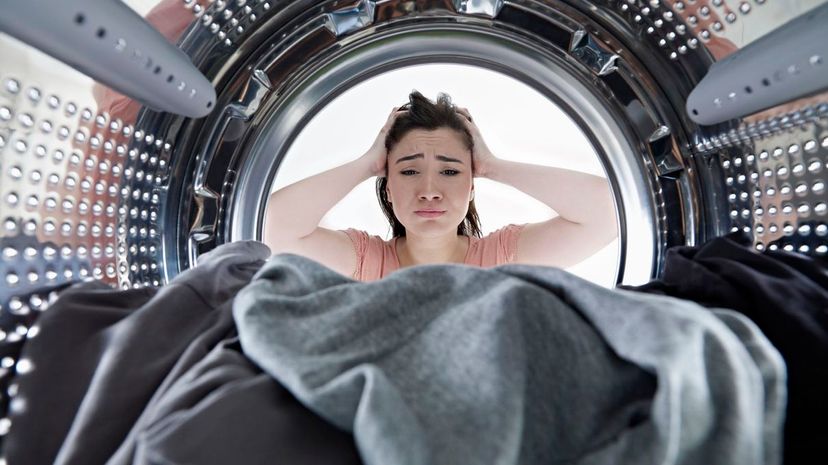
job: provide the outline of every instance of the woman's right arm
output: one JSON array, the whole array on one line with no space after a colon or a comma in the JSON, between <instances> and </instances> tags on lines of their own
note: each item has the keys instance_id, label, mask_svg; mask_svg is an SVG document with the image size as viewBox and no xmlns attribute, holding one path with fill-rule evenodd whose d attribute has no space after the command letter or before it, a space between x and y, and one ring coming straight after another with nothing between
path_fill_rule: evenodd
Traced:
<instances>
[{"instance_id":1,"label":"woman's right arm","mask_svg":"<svg viewBox=\"0 0 828 465\"><path fill-rule=\"evenodd\" d=\"M265 236L278 247L278 243L284 241L290 242L305 237L314 232L324 215L357 185L372 176L367 159L364 156L340 166L312 176L285 187L271 194L269 198L265 226Z\"/></svg>"},{"instance_id":2,"label":"woman's right arm","mask_svg":"<svg viewBox=\"0 0 828 465\"><path fill-rule=\"evenodd\" d=\"M356 254L350 240L344 232L322 228L317 225L327 212L359 183L370 177L369 165L363 156L359 159L299 181L271 194L268 204L263 233L265 244L269 246L272 253L295 253L315 260L343 274L350 276L356 267Z\"/></svg>"},{"instance_id":3,"label":"woman's right arm","mask_svg":"<svg viewBox=\"0 0 828 465\"><path fill-rule=\"evenodd\" d=\"M272 193L269 198L263 233L264 243L269 246L273 253L296 253L315 260L343 274L350 275L356 267L356 254L349 238L344 232L318 227L319 223L326 213L361 182L374 176L385 174L387 154L384 143L386 135L398 113L395 108L371 147L364 155L353 161L304 179Z\"/></svg>"}]
</instances>

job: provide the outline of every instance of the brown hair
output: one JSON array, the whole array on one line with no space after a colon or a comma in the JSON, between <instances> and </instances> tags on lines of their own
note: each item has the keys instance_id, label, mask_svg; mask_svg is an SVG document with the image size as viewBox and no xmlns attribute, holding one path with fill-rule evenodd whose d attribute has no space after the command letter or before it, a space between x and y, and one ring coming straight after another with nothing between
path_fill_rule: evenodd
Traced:
<instances>
[{"instance_id":1,"label":"brown hair","mask_svg":"<svg viewBox=\"0 0 828 465\"><path fill-rule=\"evenodd\" d=\"M461 119L462 115L456 111L450 96L444 93L439 94L436 102L433 102L414 89L409 95L409 102L399 108L408 112L398 116L386 137L385 144L388 154L409 131L416 129L434 130L445 127L457 131L468 149L473 151L473 138ZM388 200L386 191L387 177L378 177L376 181L376 193L382 210L391 225L393 237L399 237L407 235L405 228L394 215L392 205ZM457 226L457 235L481 237L480 222L473 199L471 200L464 221Z\"/></svg>"}]
</instances>

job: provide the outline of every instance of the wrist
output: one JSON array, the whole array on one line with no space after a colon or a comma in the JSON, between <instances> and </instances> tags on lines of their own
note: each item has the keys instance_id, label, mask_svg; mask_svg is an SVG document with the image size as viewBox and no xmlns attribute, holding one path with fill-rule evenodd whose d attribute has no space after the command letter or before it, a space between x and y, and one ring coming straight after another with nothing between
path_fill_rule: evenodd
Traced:
<instances>
[{"instance_id":1,"label":"wrist","mask_svg":"<svg viewBox=\"0 0 828 465\"><path fill-rule=\"evenodd\" d=\"M491 179L496 175L498 168L498 163L500 160L492 156L484 161L479 161L480 165L477 170L480 177Z\"/></svg>"},{"instance_id":2,"label":"wrist","mask_svg":"<svg viewBox=\"0 0 828 465\"><path fill-rule=\"evenodd\" d=\"M359 167L359 171L363 180L369 179L382 173L377 173L376 161L374 156L369 152L367 152L354 161L354 165L355 164Z\"/></svg>"}]
</instances>

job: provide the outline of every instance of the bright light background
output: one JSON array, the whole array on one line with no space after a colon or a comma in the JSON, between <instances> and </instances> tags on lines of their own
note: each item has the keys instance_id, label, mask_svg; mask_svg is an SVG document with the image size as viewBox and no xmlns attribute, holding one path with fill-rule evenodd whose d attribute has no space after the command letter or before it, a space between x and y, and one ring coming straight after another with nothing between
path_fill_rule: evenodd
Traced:
<instances>
[{"instance_id":1,"label":"bright light background","mask_svg":"<svg viewBox=\"0 0 828 465\"><path fill-rule=\"evenodd\" d=\"M433 101L440 92L448 93L456 105L468 108L489 147L498 158L570 169L606 177L600 162L591 145L576 124L557 106L537 91L511 77L486 69L466 65L444 64L428 64L402 68L374 77L355 86L336 98L311 119L291 146L279 168L272 192L307 177L356 159L367 151L393 108L407 102L410 91L417 90ZM506 225L544 221L557 215L544 204L510 186L481 178L475 178L476 200L483 236ZM374 191L375 177L360 184L330 210L320 223L322 227L338 230L354 227L390 240L391 229L380 208ZM617 239L583 262L567 270L605 287L614 287L617 272L618 244Z\"/></svg>"}]
</instances>

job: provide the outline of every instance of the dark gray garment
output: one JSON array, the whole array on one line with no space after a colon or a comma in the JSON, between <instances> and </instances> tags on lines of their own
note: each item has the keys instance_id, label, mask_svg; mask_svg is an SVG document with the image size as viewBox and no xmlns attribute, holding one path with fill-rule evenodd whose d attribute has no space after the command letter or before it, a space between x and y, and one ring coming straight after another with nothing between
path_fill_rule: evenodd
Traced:
<instances>
[{"instance_id":1,"label":"dark gray garment","mask_svg":"<svg viewBox=\"0 0 828 465\"><path fill-rule=\"evenodd\" d=\"M201 257L198 266L181 274L164 288L117 291L99 283L84 283L64 291L39 320L40 333L25 345L22 355L32 361L34 371L18 376L19 394L25 409L14 414L4 453L8 462L31 465L44 464L103 464L118 450L112 463L132 463L136 450L140 450L143 457L154 456L154 452L145 445L135 449L148 428L163 421L169 399L180 399L186 394L178 380L189 375L218 343L235 335L231 309L232 297L247 283L269 255L268 247L256 242L239 242L222 246ZM190 452L199 457L215 457L217 461L199 460L191 463L228 463L220 460L227 450L234 450L239 461L276 451L284 444L277 433L271 437L272 449L251 451L235 446L251 444L241 427L257 428L262 426L251 413L250 422L235 425L235 435L225 435L225 440L198 444L199 450L178 449L179 454ZM280 413L267 410L277 404L293 412L289 394L272 381L250 389L267 398L248 398L244 402L260 401L259 420L267 420ZM304 430L304 434L337 436L332 444L351 457L356 457L351 436L319 421L323 429ZM220 433L224 428L220 422L199 423L194 414L176 410L175 414L192 416L181 426ZM232 398L219 396L213 405L217 410L233 404ZM243 372L231 366L227 368L239 382ZM207 412L201 417L209 421L214 413ZM287 432L286 436L291 442L296 432ZM254 380L258 375L244 371ZM281 426L273 424L270 434ZM172 428L166 434L179 434ZM314 415L303 409L305 416ZM221 386L212 385L220 393ZM203 393L206 398L215 393Z\"/></svg>"},{"instance_id":2,"label":"dark gray garment","mask_svg":"<svg viewBox=\"0 0 828 465\"><path fill-rule=\"evenodd\" d=\"M752 323L740 315L728 314L728 322L740 328L737 335L713 314L695 304L675 299L605 289L558 269L523 265L507 265L489 269L450 264L404 268L377 282L356 282L302 256L284 254L273 257L234 301L234 314L244 352L314 411L344 429L352 430L364 463L372 465L421 464L536 464L555 463L602 464L778 464L785 371L781 357ZM749 337L749 351L739 336Z\"/></svg>"},{"instance_id":3,"label":"dark gray garment","mask_svg":"<svg viewBox=\"0 0 828 465\"><path fill-rule=\"evenodd\" d=\"M285 389L255 366L242 353L237 340L229 340L219 344L207 356L178 379L142 420L134 450L134 458L122 455L107 462L111 464L225 464L266 465L275 464L306 465L356 465L361 463L351 436L342 432L305 408Z\"/></svg>"},{"instance_id":4,"label":"dark gray garment","mask_svg":"<svg viewBox=\"0 0 828 465\"><path fill-rule=\"evenodd\" d=\"M119 321L124 320L158 291L148 288L116 292L103 283L90 282L75 285L61 293L59 298L40 317L37 324L40 330L37 336L28 340L23 349L22 358L30 360L35 368L32 372L15 377L18 391L15 401L22 399L23 410L10 409L11 428L5 439L3 451L8 463L43 465L55 463L57 455L69 432L87 393L106 370L108 347L119 342L113 335ZM99 428L101 434L116 433L110 437L94 436L106 448L107 443L114 449L129 429L132 418L136 417L152 391L147 389L125 390L121 388L118 393L125 396L141 395L143 399L124 399L125 407ZM102 463L108 456L105 452L89 463ZM149 380L139 383L143 386L158 380ZM89 456L98 454L93 446ZM127 422L121 422L120 414L127 418Z\"/></svg>"}]
</instances>

